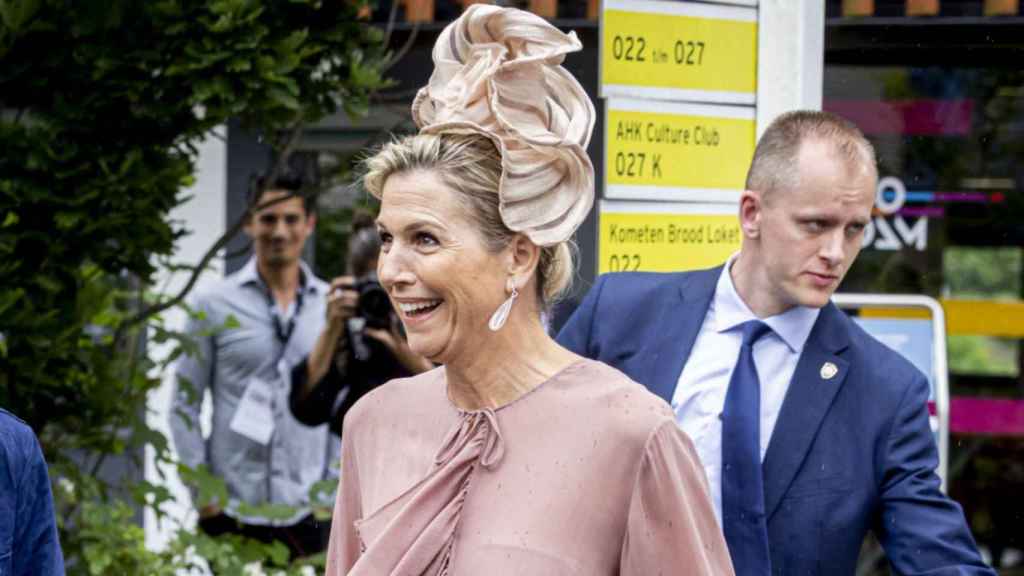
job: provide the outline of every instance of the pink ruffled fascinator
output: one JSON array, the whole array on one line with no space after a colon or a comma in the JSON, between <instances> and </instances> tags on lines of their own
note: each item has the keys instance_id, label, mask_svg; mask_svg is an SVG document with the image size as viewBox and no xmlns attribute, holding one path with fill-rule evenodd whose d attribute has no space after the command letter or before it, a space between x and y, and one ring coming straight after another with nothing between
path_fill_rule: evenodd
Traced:
<instances>
[{"instance_id":1,"label":"pink ruffled fascinator","mask_svg":"<svg viewBox=\"0 0 1024 576\"><path fill-rule=\"evenodd\" d=\"M412 105L412 116L423 133L480 133L490 138L500 150L503 170L498 192L501 218L509 229L526 235L538 246L552 245L569 239L588 214L594 199L594 170L586 151L595 121L594 107L581 85L561 65L566 54L583 49L575 33L565 34L537 15L519 10L476 3L443 30L433 50L434 71L427 86L419 91Z\"/></svg>"}]
</instances>

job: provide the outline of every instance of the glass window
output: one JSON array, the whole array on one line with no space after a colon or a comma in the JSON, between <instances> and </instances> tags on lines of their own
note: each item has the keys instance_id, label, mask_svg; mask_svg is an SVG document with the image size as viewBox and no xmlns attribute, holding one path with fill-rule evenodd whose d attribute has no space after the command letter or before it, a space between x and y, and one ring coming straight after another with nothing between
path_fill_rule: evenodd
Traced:
<instances>
[{"instance_id":1,"label":"glass window","mask_svg":"<svg viewBox=\"0 0 1024 576\"><path fill-rule=\"evenodd\" d=\"M1024 506L1003 497L1024 486L1024 467L1016 465L1024 454L1024 384L1021 340L1024 336L1024 88L1024 72L1017 67L857 65L833 64L825 68L824 107L857 123L877 149L880 177L875 216L866 236L864 249L840 290L847 292L925 294L941 300L946 314L951 403L948 490L963 506L979 544L997 566L1017 563L1023 546L1019 528L1024 520ZM870 547L861 560L878 559ZM945 52L937 51L933 58L938 61Z\"/></svg>"}]
</instances>

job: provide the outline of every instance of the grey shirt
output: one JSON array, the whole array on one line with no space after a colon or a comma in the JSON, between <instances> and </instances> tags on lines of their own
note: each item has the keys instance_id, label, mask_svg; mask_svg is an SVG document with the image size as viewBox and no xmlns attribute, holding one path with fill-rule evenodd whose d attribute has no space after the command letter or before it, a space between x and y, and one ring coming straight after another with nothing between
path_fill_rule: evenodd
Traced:
<instances>
[{"instance_id":1,"label":"grey shirt","mask_svg":"<svg viewBox=\"0 0 1024 576\"><path fill-rule=\"evenodd\" d=\"M197 342L197 353L181 357L177 365L170 426L180 461L193 468L203 463L226 483L229 499L224 508L226 514L248 524L292 525L309 513L308 494L312 484L329 476L329 464L339 456L340 445L325 425L310 427L295 420L289 409L290 369L310 353L324 325L326 299L330 285L315 277L302 262L303 280L296 299L287 313L280 313L259 273L253 258L244 267L193 298L192 307L199 317L190 319L185 331ZM264 445L232 430L231 424L242 397L255 377L268 385L274 429L268 443ZM300 508L292 518L279 520L245 516L237 511L238 502L283 504ZM201 403L206 389L212 393L212 431L204 441L198 425ZM230 318L238 320L235 326L222 329ZM291 319L295 326L285 341ZM183 385L182 378L191 384L191 389Z\"/></svg>"}]
</instances>

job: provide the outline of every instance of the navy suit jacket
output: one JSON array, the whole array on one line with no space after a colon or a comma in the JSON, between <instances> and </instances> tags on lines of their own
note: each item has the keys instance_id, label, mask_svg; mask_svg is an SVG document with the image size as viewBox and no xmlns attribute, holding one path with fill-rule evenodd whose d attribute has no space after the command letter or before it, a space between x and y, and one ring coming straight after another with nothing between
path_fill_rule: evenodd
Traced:
<instances>
[{"instance_id":1,"label":"navy suit jacket","mask_svg":"<svg viewBox=\"0 0 1024 576\"><path fill-rule=\"evenodd\" d=\"M980 558L959 505L942 494L935 469L939 461L927 411L929 388L926 378L905 359L867 334L831 303L823 308L808 338L782 406L763 464L765 498L773 575L854 575L864 535L872 529L885 549L896 574L995 575ZM579 354L608 363L670 402L712 299L722 267L686 273L621 273L601 276L557 337L560 343ZM827 361L840 368L835 376L826 380L819 373Z\"/></svg>"}]
</instances>

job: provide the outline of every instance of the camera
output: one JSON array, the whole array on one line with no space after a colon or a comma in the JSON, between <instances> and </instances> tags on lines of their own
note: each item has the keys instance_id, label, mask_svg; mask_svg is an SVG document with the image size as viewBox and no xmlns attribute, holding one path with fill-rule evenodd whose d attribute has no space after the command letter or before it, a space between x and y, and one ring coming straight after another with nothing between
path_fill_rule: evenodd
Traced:
<instances>
[{"instance_id":1,"label":"camera","mask_svg":"<svg viewBox=\"0 0 1024 576\"><path fill-rule=\"evenodd\" d=\"M367 327L383 329L390 329L392 308L388 295L380 283L375 273L371 273L356 280L353 289L358 293L357 314L365 320Z\"/></svg>"}]
</instances>

